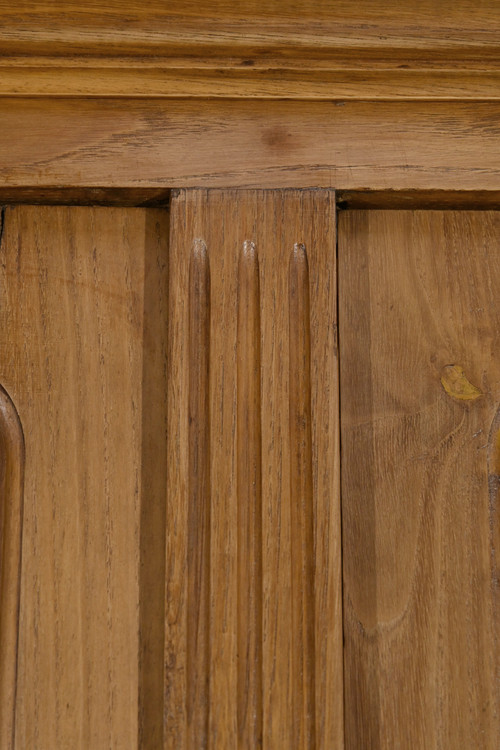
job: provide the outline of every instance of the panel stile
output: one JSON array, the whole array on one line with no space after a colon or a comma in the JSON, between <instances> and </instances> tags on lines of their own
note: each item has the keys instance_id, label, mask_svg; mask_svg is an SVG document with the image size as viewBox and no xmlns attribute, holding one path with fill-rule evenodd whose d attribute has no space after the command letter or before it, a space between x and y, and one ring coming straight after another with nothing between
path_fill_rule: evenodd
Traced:
<instances>
[{"instance_id":1,"label":"panel stile","mask_svg":"<svg viewBox=\"0 0 500 750\"><path fill-rule=\"evenodd\" d=\"M171 466L168 492L167 559L166 748L188 747L192 719L183 707L192 667L187 668L183 650L193 607L200 604L185 592L193 589L191 559L201 552L187 549L188 517L182 507L191 450L187 382L206 389L190 370L203 360L211 400L205 426L210 469L210 562L210 611L206 626L209 640L208 737L200 740L205 748L262 747L341 748L343 734L340 581L340 524L338 482L338 401L336 345L335 208L332 191L186 190L175 194L172 205L171 282L169 421ZM190 345L186 344L187 302L193 291L188 270L190 249L195 238L203 238L210 267L210 332L197 339L190 322ZM208 365L198 348L208 349ZM206 669L201 659L197 669Z\"/></svg>"}]
</instances>

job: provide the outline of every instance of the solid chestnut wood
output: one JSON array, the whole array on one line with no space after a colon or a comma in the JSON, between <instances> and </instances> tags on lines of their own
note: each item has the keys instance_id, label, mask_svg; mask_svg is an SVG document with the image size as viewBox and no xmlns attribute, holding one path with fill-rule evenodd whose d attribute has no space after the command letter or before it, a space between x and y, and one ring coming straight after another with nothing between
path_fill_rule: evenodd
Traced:
<instances>
[{"instance_id":1,"label":"solid chestnut wood","mask_svg":"<svg viewBox=\"0 0 500 750\"><path fill-rule=\"evenodd\" d=\"M497 290L500 280L500 212L489 211L352 211L342 212L339 225L339 276L344 614L345 748L441 748L475 747L493 750L498 746L500 705L498 636L500 631L499 544L499 498L500 308Z\"/></svg>"},{"instance_id":2,"label":"solid chestnut wood","mask_svg":"<svg viewBox=\"0 0 500 750\"><path fill-rule=\"evenodd\" d=\"M12 188L117 188L234 187L277 188L332 187L348 190L500 190L500 102L329 102L145 100L81 99L0 99L0 186Z\"/></svg>"},{"instance_id":3,"label":"solid chestnut wood","mask_svg":"<svg viewBox=\"0 0 500 750\"><path fill-rule=\"evenodd\" d=\"M167 561L165 675L165 748L271 747L342 748L343 742L338 411L336 325L335 207L333 191L245 191L191 190L174 193L171 210L168 422Z\"/></svg>"},{"instance_id":4,"label":"solid chestnut wood","mask_svg":"<svg viewBox=\"0 0 500 750\"><path fill-rule=\"evenodd\" d=\"M195 188L175 195L168 303L166 272L167 211L7 209L0 304L3 378L27 426L26 527L17 708L17 747L187 747L343 747L337 346L334 188L341 190L339 207L495 208L500 194L500 103L499 6L496 0L426 0L406 5L397 0L278 0L245 2L183 0L56 2L20 0L0 6L0 202L167 206L171 189ZM349 596L361 595L372 618L377 618L374 528L359 510L363 502L373 511L370 481L355 495L349 472L358 467L363 480L375 459L372 449L355 453L347 471L346 539L359 524L367 547L346 550L346 744L354 748L363 732L378 748L388 741L379 717L402 673L396 648L383 663L395 678L385 687L369 636L359 635ZM341 411L349 416L351 396L360 412L368 402L377 352L359 351L365 331L346 327L344 343L360 354ZM352 275L352 304L362 317L376 319L378 307L367 307L364 269L344 261ZM425 747L433 747L429 716L403 703L403 720L415 748L417 727L425 725ZM489 689L490 663L463 704L475 707ZM496 507L497 450L489 440L490 502ZM442 376L449 391L468 391L455 365ZM490 544L497 572L498 525L493 517ZM354 707L368 698L369 711L358 725ZM491 745L493 718L485 703L485 736ZM12 721L2 719L2 743L9 748ZM467 297L478 273L455 285ZM490 631L483 631L485 660L491 657ZM464 730L476 747L481 744L470 723ZM420 686L412 692L425 703L429 694ZM488 620L480 601L477 627ZM11 717L11 691L1 707ZM229 189L224 194L206 193L200 187ZM386 506L376 518L383 535ZM453 707L459 728L465 714ZM268 196L244 189L273 189ZM14 652L1 646L11 666ZM394 389L407 392L394 374ZM486 539L482 515L478 537ZM386 455L395 449L385 436ZM358 553L366 556L353 573ZM395 333L384 319L383 333Z\"/></svg>"},{"instance_id":5,"label":"solid chestnut wood","mask_svg":"<svg viewBox=\"0 0 500 750\"><path fill-rule=\"evenodd\" d=\"M21 433L4 396L0 398L0 466L3 470L2 521L1 652L2 748L11 748L9 708L16 699L15 748L101 748L110 746L152 748L161 746L163 707L163 679L166 446L166 322L168 213L153 209L20 206L6 208L0 251L0 378L20 413L26 442L23 547L19 620L15 593L18 580L20 487L23 458ZM16 695L12 692L18 628L20 636Z\"/></svg>"},{"instance_id":6,"label":"solid chestnut wood","mask_svg":"<svg viewBox=\"0 0 500 750\"><path fill-rule=\"evenodd\" d=\"M160 97L221 98L401 100L421 99L464 100L499 100L500 82L498 27L500 15L496 0L440 0L439 4L429 0L403 6L396 0L361 0L355 4L346 0L283 0L265 3L259 0L237 4L221 0L165 2L154 0L142 5L135 0L110 1L104 6L94 2L22 2L1 7L0 44L0 95L147 98Z\"/></svg>"}]
</instances>

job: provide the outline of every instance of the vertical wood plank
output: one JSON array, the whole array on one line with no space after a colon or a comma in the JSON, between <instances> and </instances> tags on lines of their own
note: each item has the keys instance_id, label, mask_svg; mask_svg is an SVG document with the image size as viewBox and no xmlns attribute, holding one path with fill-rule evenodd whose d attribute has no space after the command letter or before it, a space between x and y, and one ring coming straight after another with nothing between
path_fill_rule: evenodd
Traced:
<instances>
[{"instance_id":1,"label":"vertical wood plank","mask_svg":"<svg viewBox=\"0 0 500 750\"><path fill-rule=\"evenodd\" d=\"M343 543L344 572L346 748L497 748L500 726L499 654L499 590L495 563L498 553L497 474L500 385L500 305L497 291L500 278L500 214L495 212L415 211L348 211L341 215L339 231Z\"/></svg>"},{"instance_id":2,"label":"vertical wood plank","mask_svg":"<svg viewBox=\"0 0 500 750\"><path fill-rule=\"evenodd\" d=\"M166 446L167 432L167 399L168 261L169 216L167 211L146 211L144 218L144 233L145 239L142 338L142 364L141 401L142 423L140 528L139 621L140 654L139 661L139 735L138 742L140 750L156 750L162 745L164 676L163 663L165 631L165 522L166 518L165 491L167 480Z\"/></svg>"},{"instance_id":3,"label":"vertical wood plank","mask_svg":"<svg viewBox=\"0 0 500 750\"><path fill-rule=\"evenodd\" d=\"M189 571L188 520L185 509L189 463L189 401L190 363L196 355L186 343L190 301L188 260L193 241L204 242L210 266L210 306L209 389L210 517L210 571L208 733L198 744L209 748L258 747L337 748L342 746L342 647L340 569L340 523L338 481L338 402L336 340L335 208L332 191L183 190L173 196L170 268L170 300L169 468L168 497L165 748L189 748L190 719L186 707L190 669L186 661L188 622L193 615L188 594L194 579ZM294 245L307 247L308 266L303 250L294 251Z\"/></svg>"},{"instance_id":4,"label":"vertical wood plank","mask_svg":"<svg viewBox=\"0 0 500 750\"><path fill-rule=\"evenodd\" d=\"M162 680L148 658L161 662L163 621L156 616L164 607L163 585L151 573L163 575L164 541L161 507L164 503L165 445L165 319L160 313L162 295L166 294L166 260L168 216L159 210L23 206L7 209L0 255L0 381L9 391L22 419L26 443L25 503L15 747L20 748L154 747L161 741ZM144 389L154 382L163 399L155 405ZM154 304L144 297L153 286L160 293ZM153 616L160 625L146 626Z\"/></svg>"},{"instance_id":5,"label":"vertical wood plank","mask_svg":"<svg viewBox=\"0 0 500 750\"><path fill-rule=\"evenodd\" d=\"M15 717L18 676L18 643L21 572L21 557L23 514L25 458L24 437L19 416L13 403L6 391L0 385L0 746L8 750L13 750L15 738Z\"/></svg>"}]
</instances>

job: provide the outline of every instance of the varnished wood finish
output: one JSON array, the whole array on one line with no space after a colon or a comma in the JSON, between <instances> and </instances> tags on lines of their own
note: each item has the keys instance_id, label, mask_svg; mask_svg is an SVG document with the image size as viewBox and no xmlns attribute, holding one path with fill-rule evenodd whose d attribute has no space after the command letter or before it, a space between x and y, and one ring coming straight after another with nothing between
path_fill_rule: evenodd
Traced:
<instances>
[{"instance_id":1,"label":"varnished wood finish","mask_svg":"<svg viewBox=\"0 0 500 750\"><path fill-rule=\"evenodd\" d=\"M209 729L210 617L210 527L211 516L210 447L210 414L209 405L210 391L209 368L210 346L210 270L206 244L202 240L194 239L189 265L189 446L189 498L187 528L187 652L186 656L187 676L187 709L188 747L205 747Z\"/></svg>"},{"instance_id":2,"label":"varnished wood finish","mask_svg":"<svg viewBox=\"0 0 500 750\"><path fill-rule=\"evenodd\" d=\"M237 487L238 507L237 530L237 601L239 621L237 631L238 675L238 747L249 749L262 747L263 703L263 669L262 656L263 646L262 523L262 441L261 360L260 275L258 252L252 240L243 242L238 262L237 395Z\"/></svg>"},{"instance_id":3,"label":"varnished wood finish","mask_svg":"<svg viewBox=\"0 0 500 750\"><path fill-rule=\"evenodd\" d=\"M17 748L166 748L343 747L334 208L332 192L278 192L285 188L340 189L342 207L495 208L500 190L500 73L498 0L358 0L247 0L184 0L20 1L0 4L0 203L165 204L170 189L197 188L175 196L170 298L166 299L167 212L10 210L0 254L0 373L27 427L26 529L16 730ZM497 507L500 477L493 347L496 343L495 255L467 255L479 236L479 220L443 219L445 243L436 250L442 220L372 219L390 260L367 244L367 217L359 214L352 249L363 261L344 260L344 376L346 603L347 747L491 747L500 712L492 680L497 629L497 592L499 575ZM469 426L479 440L490 425L476 463L467 456L451 474ZM415 266L400 264L410 224L423 259ZM12 672L1 671L2 710L12 717ZM2 539L13 546L6 591L16 590L17 530ZM397 323L384 301L389 293L411 311ZM393 485L424 497L401 510ZM435 347L432 385L417 356ZM1 719L1 750L12 727ZM14 609L2 601L1 626ZM472 503L472 486L490 509ZM0 643L12 670L16 654ZM232 188L279 189L271 195ZM386 399L385 379L398 396ZM225 195L200 188L231 188ZM423 290L432 279L427 308Z\"/></svg>"},{"instance_id":4,"label":"varnished wood finish","mask_svg":"<svg viewBox=\"0 0 500 750\"><path fill-rule=\"evenodd\" d=\"M142 364L141 385L135 384L140 393L142 423L140 465L141 489L140 493L139 578L139 709L138 750L155 750L161 745L163 729L163 697L164 681L163 662L165 627L165 490L167 482L166 448L167 432L167 407L165 395L167 388L168 262L169 215L166 210L124 212L124 244L128 243L131 252L143 254L144 283L139 273L132 283L137 284L138 306L142 300L143 308L137 336L136 352L141 351ZM114 229L120 228L118 212ZM100 231L99 237L107 235ZM113 213L108 220L113 221Z\"/></svg>"},{"instance_id":5,"label":"varnished wood finish","mask_svg":"<svg viewBox=\"0 0 500 750\"><path fill-rule=\"evenodd\" d=\"M26 444L25 503L15 748L157 748L161 745L163 689L162 655L164 636L164 522L166 418L166 245L168 238L168 215L160 210L26 207L6 208L0 258L0 381L12 397L22 419ZM12 528L11 551L15 549L16 528ZM13 555L9 568L14 575L17 558Z\"/></svg>"},{"instance_id":6,"label":"varnished wood finish","mask_svg":"<svg viewBox=\"0 0 500 750\"><path fill-rule=\"evenodd\" d=\"M197 747L219 748L292 747L341 748L343 743L338 470L338 405L336 345L335 206L332 191L193 191L180 191L173 196L170 265L170 350L167 545L165 748L190 748L194 721L189 712L191 687L206 676L205 662L189 660L190 624L195 619L209 636L208 734L197 737ZM195 477L191 430L207 430L199 460L208 460L210 476L210 546L208 623L199 605L206 589L189 562L205 550L203 502L197 503L197 516L189 513L189 487ZM188 274L193 244L206 249L206 263L210 269L210 301L203 295L210 322L209 336L201 311L197 313L202 297ZM194 382L200 391L209 386L209 406L198 407L196 425L190 406ZM199 549L189 551L189 539L196 538ZM199 342L195 351L187 339Z\"/></svg>"},{"instance_id":7,"label":"varnished wood finish","mask_svg":"<svg viewBox=\"0 0 500 750\"><path fill-rule=\"evenodd\" d=\"M18 664L18 638L19 604L21 573L21 552L23 517L23 494L25 461L24 440L21 423L15 407L6 391L0 385L0 746L6 750L14 750L15 717Z\"/></svg>"},{"instance_id":8,"label":"varnished wood finish","mask_svg":"<svg viewBox=\"0 0 500 750\"><path fill-rule=\"evenodd\" d=\"M432 53L450 54L456 60L464 59L478 67L482 59L494 59L498 44L497 27L498 7L494 0L484 0L479 5L471 0L440 0L439 8L432 0L422 0L418 6L401 7L396 0L360 0L355 7L347 0L339 0L333 5L330 0L274 0L264 3L260 0L249 0L243 7L226 0L209 0L201 6L196 0L171 0L167 7L162 0L152 0L146 5L134 0L109 0L105 10L99 0L90 0L83 6L75 0L65 0L64 5L44 0L19 0L15 7L4 2L1 7L2 23L0 39L5 55L99 55L107 58L145 56L218 56L225 53L255 56L259 52L267 58L274 53L286 59L296 59L299 50L305 58L333 58L347 56L354 62L356 53L361 54L363 60L378 52L386 64L390 65L389 52L394 51L394 65L419 59L423 65L433 62Z\"/></svg>"},{"instance_id":9,"label":"varnished wood finish","mask_svg":"<svg viewBox=\"0 0 500 750\"><path fill-rule=\"evenodd\" d=\"M311 417L311 384L309 270L306 246L297 242L290 258L289 285L289 406L290 456L290 521L293 544L292 557L292 615L291 622L292 644L292 693L294 704L292 711L293 731L292 737L297 746L311 748L316 746L315 707L315 595L314 558L311 552L314 548L314 526Z\"/></svg>"},{"instance_id":10,"label":"varnished wood finish","mask_svg":"<svg viewBox=\"0 0 500 750\"><path fill-rule=\"evenodd\" d=\"M430 103L322 102L149 101L0 99L0 185L12 187L166 187L336 187L340 189L500 190L500 103Z\"/></svg>"},{"instance_id":11,"label":"varnished wood finish","mask_svg":"<svg viewBox=\"0 0 500 750\"><path fill-rule=\"evenodd\" d=\"M342 463L346 748L481 748L493 750L498 746L500 706L499 676L498 495L498 414L500 395L500 307L497 290L500 279L500 213L492 212L414 211L347 211L340 214L339 237Z\"/></svg>"},{"instance_id":12,"label":"varnished wood finish","mask_svg":"<svg viewBox=\"0 0 500 750\"><path fill-rule=\"evenodd\" d=\"M499 99L498 27L500 18L497 0L440 0L439 5L429 0L401 7L399 0L361 0L355 4L344 0L281 0L271 3L258 0L237 4L221 0L165 2L154 0L142 5L135 1L79 4L74 0L61 4L45 1L0 6L0 95L44 96L143 97L202 97L296 99Z\"/></svg>"},{"instance_id":13,"label":"varnished wood finish","mask_svg":"<svg viewBox=\"0 0 500 750\"><path fill-rule=\"evenodd\" d=\"M406 101L431 99L441 101L500 101L500 69L463 68L459 61L457 69L450 69L456 62L444 61L432 68L409 70L403 65L396 67L392 61L379 68L361 67L359 61L333 62L327 68L324 62L311 60L285 65L283 59L277 58L270 60L185 60L155 59L148 63L126 59L104 62L98 59L68 61L64 58L17 58L0 61L0 97L107 97L131 99L173 99L181 97L202 100L208 97L223 99L297 100L320 101L349 100Z\"/></svg>"}]
</instances>

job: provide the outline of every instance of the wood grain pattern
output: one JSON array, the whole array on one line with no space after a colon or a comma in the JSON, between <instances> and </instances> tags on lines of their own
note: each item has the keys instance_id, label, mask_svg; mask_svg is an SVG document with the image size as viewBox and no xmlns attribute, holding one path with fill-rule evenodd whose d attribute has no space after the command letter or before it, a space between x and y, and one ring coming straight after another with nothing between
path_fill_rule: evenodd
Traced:
<instances>
[{"instance_id":1,"label":"wood grain pattern","mask_svg":"<svg viewBox=\"0 0 500 750\"><path fill-rule=\"evenodd\" d=\"M423 0L418 5L401 7L396 0L362 0L355 6L345 0L333 4L328 0L274 0L264 3L260 0L249 0L243 7L226 0L209 0L202 6L194 0L174 0L167 5L161 0L152 0L146 6L135 0L110 0L105 10L97 0L90 0L83 6L75 0L65 0L64 4L41 0L21 0L14 6L1 2L2 25L0 41L6 54L101 55L110 57L185 54L215 56L227 51L252 56L259 51L265 56L278 49L285 58L296 57L298 49L307 57L345 55L346 51L394 51L398 63L404 60L405 52L421 53L421 58L429 60L429 53L450 51L459 57L476 59L484 53L493 56L498 47L497 25L498 7L494 0L484 0L480 5L470 0L441 0L439 7L431 0Z\"/></svg>"},{"instance_id":2,"label":"wood grain pattern","mask_svg":"<svg viewBox=\"0 0 500 750\"><path fill-rule=\"evenodd\" d=\"M210 385L210 273L207 249L203 241L195 239L189 263L189 485L187 560L187 652L186 657L188 746L203 748L207 746L209 710L210 586L210 522L211 518L210 431L209 389Z\"/></svg>"},{"instance_id":3,"label":"wood grain pattern","mask_svg":"<svg viewBox=\"0 0 500 750\"><path fill-rule=\"evenodd\" d=\"M22 415L26 446L25 503L15 748L34 749L124 747L156 748L161 744L163 689L162 661L164 622L164 518L166 418L165 395L166 250L168 238L168 215L160 210L20 207L7 209L0 253L0 378Z\"/></svg>"},{"instance_id":4,"label":"wood grain pattern","mask_svg":"<svg viewBox=\"0 0 500 750\"><path fill-rule=\"evenodd\" d=\"M430 99L436 101L498 101L500 97L500 69L449 69L455 62L445 62L435 69L408 70L408 62L398 68L373 69L368 62L367 69L359 70L333 63L327 69L323 61L304 63L300 69L283 68L283 61L278 58L261 63L238 61L214 60L210 66L203 60L192 62L157 60L146 65L125 59L105 65L101 60L86 61L80 58L67 62L65 58L45 59L27 57L0 61L0 97L107 97L133 99L218 98L225 99L310 100L315 101L354 100L409 101Z\"/></svg>"},{"instance_id":5,"label":"wood grain pattern","mask_svg":"<svg viewBox=\"0 0 500 750\"><path fill-rule=\"evenodd\" d=\"M209 0L202 5L193 0L164 4L160 0L141 5L135 0L110 1L105 8L95 3L51 3L46 1L0 4L0 71L0 95L50 96L227 97L399 99L418 98L499 99L498 28L500 16L496 1L440 0L439 7L430 0L402 8L396 0L362 0L354 5L346 0L264 2L257 0L240 5L219 0Z\"/></svg>"},{"instance_id":6,"label":"wood grain pattern","mask_svg":"<svg viewBox=\"0 0 500 750\"><path fill-rule=\"evenodd\" d=\"M496 568L499 541L497 501L498 407L500 396L499 338L500 308L498 299L500 218L499 212L411 211L345 211L340 216L339 245L344 596L346 748L497 748L500 728L499 651L499 590Z\"/></svg>"},{"instance_id":7,"label":"wood grain pattern","mask_svg":"<svg viewBox=\"0 0 500 750\"><path fill-rule=\"evenodd\" d=\"M12 187L188 187L334 187L342 189L500 190L499 104L428 102L412 103L208 101L141 101L0 99L0 185Z\"/></svg>"},{"instance_id":8,"label":"wood grain pattern","mask_svg":"<svg viewBox=\"0 0 500 750\"><path fill-rule=\"evenodd\" d=\"M25 460L24 439L21 423L14 405L6 391L0 385L0 745L7 750L14 750L15 715L18 672L18 645L22 531L23 521L23 500Z\"/></svg>"},{"instance_id":9,"label":"wood grain pattern","mask_svg":"<svg viewBox=\"0 0 500 750\"><path fill-rule=\"evenodd\" d=\"M237 485L238 507L237 531L238 603L237 643L238 665L238 748L262 748L263 701L262 623L263 601L262 539L262 454L261 347L260 288L258 252L253 241L244 241L238 263L237 389Z\"/></svg>"},{"instance_id":10,"label":"wood grain pattern","mask_svg":"<svg viewBox=\"0 0 500 750\"><path fill-rule=\"evenodd\" d=\"M189 748L187 639L190 603L188 593L195 577L189 573L187 495L190 470L189 434L190 350L186 335L192 302L189 284L188 251L194 240L204 241L210 265L210 337L203 335L204 348L209 339L209 406L210 514L209 729L198 745L210 748L257 747L343 747L338 472L338 403L336 346L335 205L332 191L240 191L194 190L175 193L172 200L170 339L168 499L165 748ZM302 256L289 267L296 242L306 244L309 263L308 274ZM297 324L303 333L292 341Z\"/></svg>"},{"instance_id":11,"label":"wood grain pattern","mask_svg":"<svg viewBox=\"0 0 500 750\"><path fill-rule=\"evenodd\" d=\"M292 712L293 730L292 740L297 747L316 747L315 704L315 615L314 532L311 413L311 374L309 274L306 246L296 242L290 258L289 283L289 395L290 475L291 535L293 540L291 585L292 591L292 698L294 703Z\"/></svg>"},{"instance_id":12,"label":"wood grain pattern","mask_svg":"<svg viewBox=\"0 0 500 750\"><path fill-rule=\"evenodd\" d=\"M163 662L165 631L165 527L166 517L165 492L167 481L166 447L167 433L167 406L166 402L167 382L168 265L169 214L167 210L133 211L124 223L124 235L132 225L138 236L129 240L131 251L143 254L144 278L142 289L140 276L136 281L138 288L138 299L142 299L143 309L138 335L137 354L142 347L142 370L140 391L142 421L141 452L139 457L141 472L139 558L139 681L138 691L139 711L138 750L156 750L161 747L163 732L163 697L164 683Z\"/></svg>"}]
</instances>

